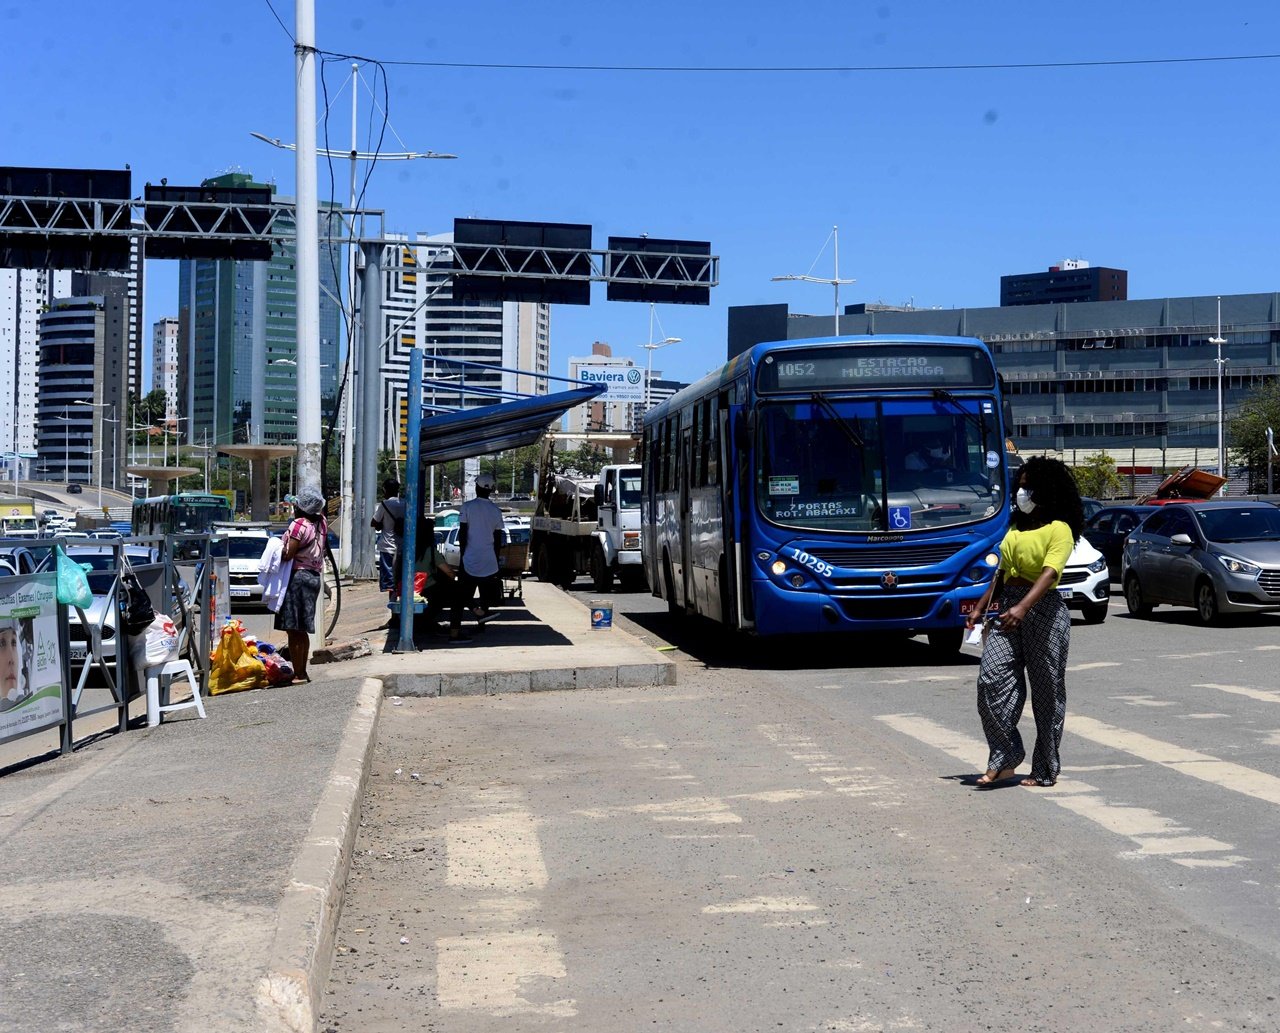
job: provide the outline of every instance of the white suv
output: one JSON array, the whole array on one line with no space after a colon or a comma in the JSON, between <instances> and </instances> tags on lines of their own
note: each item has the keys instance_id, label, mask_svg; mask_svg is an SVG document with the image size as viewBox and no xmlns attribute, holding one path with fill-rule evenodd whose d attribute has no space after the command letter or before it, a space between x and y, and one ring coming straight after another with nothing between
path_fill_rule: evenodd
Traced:
<instances>
[{"instance_id":1,"label":"white suv","mask_svg":"<svg viewBox=\"0 0 1280 1033\"><path fill-rule=\"evenodd\" d=\"M1109 574L1105 557L1085 538L1081 536L1067 561L1056 589L1070 608L1081 610L1086 624L1100 624L1106 619L1110 595Z\"/></svg>"}]
</instances>

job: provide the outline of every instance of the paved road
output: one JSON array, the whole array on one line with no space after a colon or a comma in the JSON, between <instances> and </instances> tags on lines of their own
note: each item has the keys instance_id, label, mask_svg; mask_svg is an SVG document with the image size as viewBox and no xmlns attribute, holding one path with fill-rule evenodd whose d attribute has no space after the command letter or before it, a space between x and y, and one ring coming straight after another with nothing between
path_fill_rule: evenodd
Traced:
<instances>
[{"instance_id":1,"label":"paved road","mask_svg":"<svg viewBox=\"0 0 1280 1033\"><path fill-rule=\"evenodd\" d=\"M1157 610L1153 620L1130 619L1117 599L1104 626L1074 626L1063 776L1056 789L976 791L967 784L986 759L972 700L976 655L939 663L922 642L784 641L744 647L702 621L673 621L657 599L615 593L617 611L649 637L679 646L680 684L676 689L418 701L387 708L323 1029L480 1031L514 1016L522 1029L1061 1030L1271 1029L1280 1027L1277 815L1280 804L1280 619L1269 616L1203 630L1187 611Z\"/></svg>"}]
</instances>

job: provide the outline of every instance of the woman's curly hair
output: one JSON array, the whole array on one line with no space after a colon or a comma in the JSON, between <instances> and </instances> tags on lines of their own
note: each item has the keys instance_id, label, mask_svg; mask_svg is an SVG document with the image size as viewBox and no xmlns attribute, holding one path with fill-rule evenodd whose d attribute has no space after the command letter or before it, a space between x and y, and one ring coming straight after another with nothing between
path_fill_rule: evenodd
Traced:
<instances>
[{"instance_id":1,"label":"woman's curly hair","mask_svg":"<svg viewBox=\"0 0 1280 1033\"><path fill-rule=\"evenodd\" d=\"M1047 457L1030 457L1023 466L1021 474L1037 508L1030 514L1023 514L1014 506L1014 524L1021 529L1057 520L1067 523L1072 533L1072 541L1078 540L1083 530L1084 520L1083 508L1078 488L1071 472L1060 460Z\"/></svg>"}]
</instances>

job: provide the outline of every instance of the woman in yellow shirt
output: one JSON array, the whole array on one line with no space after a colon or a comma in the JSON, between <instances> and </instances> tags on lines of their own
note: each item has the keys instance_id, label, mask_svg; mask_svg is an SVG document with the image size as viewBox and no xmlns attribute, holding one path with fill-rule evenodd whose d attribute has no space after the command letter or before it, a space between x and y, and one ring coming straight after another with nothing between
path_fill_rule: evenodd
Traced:
<instances>
[{"instance_id":1,"label":"woman in yellow shirt","mask_svg":"<svg viewBox=\"0 0 1280 1033\"><path fill-rule=\"evenodd\" d=\"M1000 567L987 593L966 622L971 630L995 598L1000 612L986 640L978 678L978 710L989 747L987 771L976 780L981 788L1014 776L1026 755L1018 726L1029 686L1037 733L1030 776L1021 781L1022 786L1053 786L1060 770L1059 748L1064 726L1066 703L1065 677L1070 635L1070 614L1055 587L1084 525L1083 512L1078 490L1070 471L1058 460L1038 456L1027 460L1019 476L1011 527L1000 545Z\"/></svg>"}]
</instances>

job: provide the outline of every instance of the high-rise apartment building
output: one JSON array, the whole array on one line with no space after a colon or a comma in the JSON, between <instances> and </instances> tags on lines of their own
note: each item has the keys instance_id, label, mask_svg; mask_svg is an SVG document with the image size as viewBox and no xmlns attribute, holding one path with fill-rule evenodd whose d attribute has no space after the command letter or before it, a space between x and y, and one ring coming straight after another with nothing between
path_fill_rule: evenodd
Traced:
<instances>
[{"instance_id":1,"label":"high-rise apartment building","mask_svg":"<svg viewBox=\"0 0 1280 1033\"><path fill-rule=\"evenodd\" d=\"M178 355L179 321L176 316L166 316L156 321L152 328L152 363L150 391L164 390L166 399L166 420L172 420L177 416L178 388Z\"/></svg>"},{"instance_id":2,"label":"high-rise apartment building","mask_svg":"<svg viewBox=\"0 0 1280 1033\"><path fill-rule=\"evenodd\" d=\"M250 441L271 444L295 444L297 419L296 366L296 245L292 217L276 220L282 235L269 262L230 260L183 260L179 269L178 394L182 437L189 443L214 445ZM322 425L334 420L341 321L339 302L345 281L343 245L326 243L325 220L341 221L323 211L319 262L320 298L320 343ZM205 180L204 186L261 186L248 174L234 173ZM261 399L263 412L255 412L254 397Z\"/></svg>"},{"instance_id":3,"label":"high-rise apartment building","mask_svg":"<svg viewBox=\"0 0 1280 1033\"><path fill-rule=\"evenodd\" d=\"M542 374L550 372L550 306L536 303L455 301L449 284L453 269L452 234L419 235L415 241L385 249L383 263L381 398L383 415L378 448L392 448L404 455L407 414L405 395L410 349L421 346L427 350L426 375L439 383L431 388L432 404L445 408L469 408L502 402L502 396L471 394L464 388L524 394L547 394L547 381L511 372L490 371L431 362L432 355Z\"/></svg>"},{"instance_id":4,"label":"high-rise apartment building","mask_svg":"<svg viewBox=\"0 0 1280 1033\"><path fill-rule=\"evenodd\" d=\"M75 273L71 278L72 297L55 299L39 319L39 398L37 414L37 470L44 479L95 484L100 473L103 484L118 487L124 483L124 432L129 360L128 348L130 319L127 278L104 274Z\"/></svg>"},{"instance_id":5,"label":"high-rise apartment building","mask_svg":"<svg viewBox=\"0 0 1280 1033\"><path fill-rule=\"evenodd\" d=\"M39 341L39 319L56 298L70 294L71 272L63 270L0 270L0 451L30 454L35 451L40 356ZM28 462L21 467L24 474L35 471Z\"/></svg>"}]
</instances>

